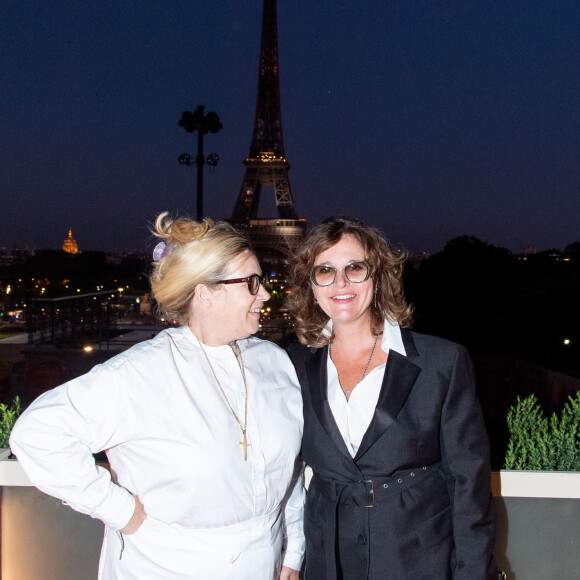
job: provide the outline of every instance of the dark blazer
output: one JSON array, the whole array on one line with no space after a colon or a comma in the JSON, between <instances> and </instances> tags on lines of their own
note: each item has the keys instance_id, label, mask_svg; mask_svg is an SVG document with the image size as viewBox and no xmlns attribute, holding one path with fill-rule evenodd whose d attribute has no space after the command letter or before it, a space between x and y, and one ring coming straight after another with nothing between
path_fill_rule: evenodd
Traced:
<instances>
[{"instance_id":1,"label":"dark blazer","mask_svg":"<svg viewBox=\"0 0 580 580\"><path fill-rule=\"evenodd\" d=\"M375 413L355 457L351 457L338 429L327 400L327 348L315 349L297 343L288 348L302 386L305 420L302 452L305 463L312 467L314 475L307 494L305 520L306 546L306 578L310 580L442 580L447 579L462 580L497 579L497 572L493 555L495 523L490 486L489 444L476 394L471 362L465 348L445 340L401 329L406 356L390 351Z\"/></svg>"}]
</instances>

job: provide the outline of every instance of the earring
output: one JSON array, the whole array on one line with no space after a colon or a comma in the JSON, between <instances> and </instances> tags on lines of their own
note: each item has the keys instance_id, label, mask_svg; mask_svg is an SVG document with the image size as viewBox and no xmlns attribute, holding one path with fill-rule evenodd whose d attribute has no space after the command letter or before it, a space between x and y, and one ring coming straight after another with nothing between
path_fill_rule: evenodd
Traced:
<instances>
[{"instance_id":1,"label":"earring","mask_svg":"<svg viewBox=\"0 0 580 580\"><path fill-rule=\"evenodd\" d=\"M374 307L376 310L377 306L377 292L378 288L375 288L374 295Z\"/></svg>"}]
</instances>

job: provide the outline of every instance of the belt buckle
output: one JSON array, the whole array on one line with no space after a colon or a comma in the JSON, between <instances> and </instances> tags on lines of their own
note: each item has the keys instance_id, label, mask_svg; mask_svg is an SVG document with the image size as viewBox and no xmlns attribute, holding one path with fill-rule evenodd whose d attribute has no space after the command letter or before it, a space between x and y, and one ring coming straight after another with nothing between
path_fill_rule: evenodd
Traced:
<instances>
[{"instance_id":1,"label":"belt buckle","mask_svg":"<svg viewBox=\"0 0 580 580\"><path fill-rule=\"evenodd\" d=\"M372 498L372 503L371 503L367 505L359 506L362 507L367 508L371 508L375 507L375 501L374 484L373 480L361 480L363 483L368 484L370 483L371 488L369 493L371 494Z\"/></svg>"}]
</instances>

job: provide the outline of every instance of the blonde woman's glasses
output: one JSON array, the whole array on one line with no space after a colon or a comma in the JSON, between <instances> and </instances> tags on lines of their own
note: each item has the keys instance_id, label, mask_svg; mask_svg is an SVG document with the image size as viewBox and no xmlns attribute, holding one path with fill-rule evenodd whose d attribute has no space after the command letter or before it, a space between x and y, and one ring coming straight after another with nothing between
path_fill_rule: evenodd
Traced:
<instances>
[{"instance_id":1,"label":"blonde woman's glasses","mask_svg":"<svg viewBox=\"0 0 580 580\"><path fill-rule=\"evenodd\" d=\"M241 278L222 280L215 283L220 284L226 284L247 283L249 291L251 295L256 295L260 288L262 277L257 274L252 275L247 277Z\"/></svg>"}]
</instances>

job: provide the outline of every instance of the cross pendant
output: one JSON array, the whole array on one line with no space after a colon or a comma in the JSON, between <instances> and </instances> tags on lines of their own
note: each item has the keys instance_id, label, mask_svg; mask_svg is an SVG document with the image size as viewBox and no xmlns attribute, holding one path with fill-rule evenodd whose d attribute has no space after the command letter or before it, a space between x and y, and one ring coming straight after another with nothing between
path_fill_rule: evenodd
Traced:
<instances>
[{"instance_id":1,"label":"cross pendant","mask_svg":"<svg viewBox=\"0 0 580 580\"><path fill-rule=\"evenodd\" d=\"M243 454L243 460L246 461L247 459L247 447L251 446L252 445L247 442L246 433L244 432L242 433L243 437L243 441L239 442L239 444L243 446L243 451L242 456Z\"/></svg>"}]
</instances>

